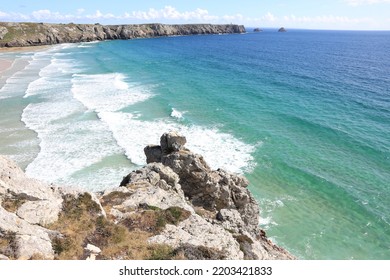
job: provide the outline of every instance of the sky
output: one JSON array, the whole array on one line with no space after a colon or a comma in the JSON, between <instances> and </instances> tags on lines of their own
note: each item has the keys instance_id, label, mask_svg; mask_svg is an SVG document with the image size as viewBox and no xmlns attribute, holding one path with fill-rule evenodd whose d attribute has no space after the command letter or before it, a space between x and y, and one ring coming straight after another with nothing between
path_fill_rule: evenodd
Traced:
<instances>
[{"instance_id":1,"label":"sky","mask_svg":"<svg viewBox=\"0 0 390 280\"><path fill-rule=\"evenodd\" d=\"M111 0L100 1L96 0L68 0L64 1L50 0L0 0L0 21L15 21L65 23L73 22L78 23L122 24L151 23L208 23L223 24L227 23L242 24L247 27L276 28L282 27L291 28L320 29L362 30L390 30L390 0L255 0L227 0L223 1L217 0L164 0L160 1L150 0L139 1Z\"/></svg>"}]
</instances>

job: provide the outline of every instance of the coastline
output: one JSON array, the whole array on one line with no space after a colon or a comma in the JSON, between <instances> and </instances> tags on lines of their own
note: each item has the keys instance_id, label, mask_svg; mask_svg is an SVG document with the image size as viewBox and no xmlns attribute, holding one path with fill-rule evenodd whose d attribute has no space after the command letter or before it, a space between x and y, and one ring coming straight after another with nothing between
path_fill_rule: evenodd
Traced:
<instances>
[{"instance_id":1,"label":"coastline","mask_svg":"<svg viewBox=\"0 0 390 280\"><path fill-rule=\"evenodd\" d=\"M163 37L177 35L225 34L245 33L245 28L243 25L225 24L221 25L211 24L183 24L179 25L161 24L141 24L119 25L81 24L70 24L28 23L18 23L2 22L0 25L4 34L11 34L5 39L0 39L0 47L18 47L51 45L55 44L84 42L125 39Z\"/></svg>"}]
</instances>

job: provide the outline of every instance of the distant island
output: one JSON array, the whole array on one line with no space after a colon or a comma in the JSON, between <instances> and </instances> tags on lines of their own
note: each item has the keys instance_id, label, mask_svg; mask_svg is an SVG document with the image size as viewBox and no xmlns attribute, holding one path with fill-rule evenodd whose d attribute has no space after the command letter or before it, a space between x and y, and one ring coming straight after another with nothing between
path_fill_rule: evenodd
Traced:
<instances>
[{"instance_id":1,"label":"distant island","mask_svg":"<svg viewBox=\"0 0 390 280\"><path fill-rule=\"evenodd\" d=\"M255 28L254 27L253 32L262 32L263 30L259 28Z\"/></svg>"},{"instance_id":2,"label":"distant island","mask_svg":"<svg viewBox=\"0 0 390 280\"><path fill-rule=\"evenodd\" d=\"M283 27L282 27L277 31L280 32L287 32L287 30Z\"/></svg>"},{"instance_id":3,"label":"distant island","mask_svg":"<svg viewBox=\"0 0 390 280\"><path fill-rule=\"evenodd\" d=\"M199 24L169 25L163 24L115 25L87 24L76 24L72 23L66 24L26 23L0 22L0 47L16 47L35 46L50 45L64 43L71 43L97 41L123 39L145 38L165 36L185 35L218 34L245 33L246 31L244 25L225 24L227 25Z\"/></svg>"}]
</instances>

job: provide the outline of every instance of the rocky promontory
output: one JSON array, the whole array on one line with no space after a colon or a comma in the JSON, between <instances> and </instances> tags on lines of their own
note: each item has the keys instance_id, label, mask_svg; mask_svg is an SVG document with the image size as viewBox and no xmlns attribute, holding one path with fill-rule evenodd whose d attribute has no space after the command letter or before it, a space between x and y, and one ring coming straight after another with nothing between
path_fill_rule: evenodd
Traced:
<instances>
[{"instance_id":1,"label":"rocky promontory","mask_svg":"<svg viewBox=\"0 0 390 280\"><path fill-rule=\"evenodd\" d=\"M0 22L0 47L18 47L31 46L50 45L64 43L72 43L96 41L122 39L147 38L165 36L188 35L213 34L240 33L245 33L245 27L241 25L225 24L227 25L199 24L169 25L165 24L110 25L90 24L72 24L23 23Z\"/></svg>"},{"instance_id":2,"label":"rocky promontory","mask_svg":"<svg viewBox=\"0 0 390 280\"><path fill-rule=\"evenodd\" d=\"M220 170L212 170L201 156L185 148L186 138L174 132L161 135L160 145L150 145L144 148L148 165L125 176L117 188L107 190L101 193L92 193L67 187L63 187L45 183L27 177L15 163L5 157L0 156L0 259L194 259L295 259L287 251L273 244L259 227L259 207L247 187L249 182L243 177Z\"/></svg>"}]
</instances>

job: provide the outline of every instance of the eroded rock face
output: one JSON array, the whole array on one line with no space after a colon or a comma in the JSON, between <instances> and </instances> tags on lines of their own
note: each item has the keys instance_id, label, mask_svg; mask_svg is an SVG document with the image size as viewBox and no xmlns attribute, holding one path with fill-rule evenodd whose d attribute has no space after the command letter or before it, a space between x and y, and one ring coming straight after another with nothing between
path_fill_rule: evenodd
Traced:
<instances>
[{"instance_id":1,"label":"eroded rock face","mask_svg":"<svg viewBox=\"0 0 390 280\"><path fill-rule=\"evenodd\" d=\"M52 239L61 235L61 233L47 229L48 225L57 221L63 206L63 197L67 194L76 198L82 192L69 188L63 188L38 181L27 177L21 169L12 161L5 157L0 156L0 240L8 244L5 248L0 249L7 251L7 257L15 259L28 259L36 257L47 259L54 259L54 252L52 244ZM96 201L96 196L92 195Z\"/></svg>"},{"instance_id":2,"label":"eroded rock face","mask_svg":"<svg viewBox=\"0 0 390 280\"><path fill-rule=\"evenodd\" d=\"M192 152L185 148L186 138L175 132L162 134L159 145L148 146L144 151L149 162L158 162L160 158L163 165L170 168L179 178L178 182L190 206L205 210L208 214L203 217L196 214L177 225L168 225L163 232L156 236L150 238L150 242L165 243L178 248L192 246L192 248L203 246L214 250L225 259L289 259L293 258L289 253L275 245L266 238L264 232L259 229L259 206L247 188L249 183L246 178L221 170L212 170L205 161L203 157Z\"/></svg>"},{"instance_id":3,"label":"eroded rock face","mask_svg":"<svg viewBox=\"0 0 390 280\"><path fill-rule=\"evenodd\" d=\"M158 159L155 155L159 147L161 151L161 160L162 164L171 168L180 178L179 182L186 197L188 197L193 205L202 207L210 211L218 211L222 209L235 209L240 214L240 218L246 223L247 229L255 235L258 229L259 219L259 207L247 187L249 183L244 177L234 174L229 173L221 169L213 170L207 164L202 156L193 153L184 147L186 141L185 137L178 135L175 131L161 135L160 146L153 146L153 150L145 149L146 156L149 161Z\"/></svg>"},{"instance_id":4,"label":"eroded rock face","mask_svg":"<svg viewBox=\"0 0 390 280\"><path fill-rule=\"evenodd\" d=\"M26 46L49 45L63 43L70 43L109 40L157 37L162 36L187 35L209 34L232 33L245 33L245 28L241 25L223 25L201 24L176 25L154 24L126 25L111 25L89 24L58 24L36 23L18 23L0 22L0 47L21 47Z\"/></svg>"}]
</instances>

